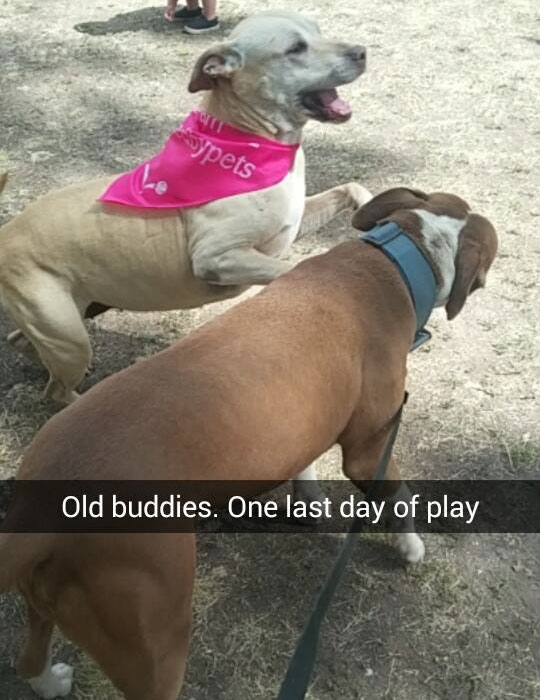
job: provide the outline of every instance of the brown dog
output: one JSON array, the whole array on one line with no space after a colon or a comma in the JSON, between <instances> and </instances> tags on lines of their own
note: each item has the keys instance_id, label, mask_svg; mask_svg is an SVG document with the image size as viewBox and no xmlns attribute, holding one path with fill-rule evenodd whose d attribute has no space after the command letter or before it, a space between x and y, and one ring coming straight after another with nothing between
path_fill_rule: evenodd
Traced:
<instances>
[{"instance_id":1,"label":"brown dog","mask_svg":"<svg viewBox=\"0 0 540 700\"><path fill-rule=\"evenodd\" d=\"M337 441L343 449L343 472L362 487L373 476L404 393L407 357L415 331L415 312L407 288L394 264L379 250L361 240L344 243L325 254L307 260L253 298L245 301L168 349L101 382L71 406L50 420L31 445L19 474L19 479L290 479ZM63 664L51 666L49 644L54 624L92 656L129 700L175 700L182 684L190 633L195 543L193 534L55 535L2 535L0 539L0 591L18 585L28 604L30 633L18 670L44 698L68 694L72 670ZM399 188L383 193L359 210L353 221L358 228L369 229L382 220L397 221L429 259L437 282L437 305L445 305L449 319L461 310L469 293L482 285L496 253L497 239L493 227L458 197ZM410 525L398 537L398 546L407 561L420 561L425 549ZM399 482L390 497L408 497L395 462L390 460L388 477Z\"/></svg>"}]
</instances>

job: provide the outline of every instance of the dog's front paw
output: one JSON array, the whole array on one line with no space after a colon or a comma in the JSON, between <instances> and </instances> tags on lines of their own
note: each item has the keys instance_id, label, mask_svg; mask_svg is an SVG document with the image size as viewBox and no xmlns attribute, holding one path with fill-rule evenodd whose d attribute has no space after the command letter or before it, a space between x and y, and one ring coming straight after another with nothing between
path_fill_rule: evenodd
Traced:
<instances>
[{"instance_id":1,"label":"dog's front paw","mask_svg":"<svg viewBox=\"0 0 540 700\"><path fill-rule=\"evenodd\" d=\"M295 519L308 525L317 524L322 521L322 516L320 515L322 504L326 497L325 493L321 488L318 481L308 481L300 480L294 482L293 491L293 497L296 504L301 503L304 505L306 515L303 518L297 515Z\"/></svg>"},{"instance_id":2,"label":"dog's front paw","mask_svg":"<svg viewBox=\"0 0 540 700\"><path fill-rule=\"evenodd\" d=\"M59 697L66 697L71 691L73 676L73 667L63 663L59 663L48 668L41 676L29 680L30 684L35 693L46 700L52 700Z\"/></svg>"},{"instance_id":3,"label":"dog's front paw","mask_svg":"<svg viewBox=\"0 0 540 700\"><path fill-rule=\"evenodd\" d=\"M409 563L419 563L424 559L425 551L425 547L420 537L415 533L401 533L396 536L396 546L399 552L405 561Z\"/></svg>"},{"instance_id":4,"label":"dog's front paw","mask_svg":"<svg viewBox=\"0 0 540 700\"><path fill-rule=\"evenodd\" d=\"M351 206L355 211L373 199L373 195L364 187L355 182L350 182L347 186L351 202Z\"/></svg>"}]
</instances>

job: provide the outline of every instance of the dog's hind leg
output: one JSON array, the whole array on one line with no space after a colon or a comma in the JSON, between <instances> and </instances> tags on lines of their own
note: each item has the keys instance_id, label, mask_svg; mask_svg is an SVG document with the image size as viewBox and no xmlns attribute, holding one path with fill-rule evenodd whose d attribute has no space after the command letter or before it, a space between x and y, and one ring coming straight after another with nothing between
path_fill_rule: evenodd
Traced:
<instances>
[{"instance_id":1,"label":"dog's hind leg","mask_svg":"<svg viewBox=\"0 0 540 700\"><path fill-rule=\"evenodd\" d=\"M50 654L50 650L51 638L54 626L52 621L43 618L27 600L28 632L27 640L18 660L17 666L17 670L20 676L24 678L31 678L39 676L43 671L47 665Z\"/></svg>"},{"instance_id":2,"label":"dog's hind leg","mask_svg":"<svg viewBox=\"0 0 540 700\"><path fill-rule=\"evenodd\" d=\"M75 578L66 582L58 594L56 621L63 633L92 657L127 700L176 700L182 686L190 638L192 614L192 597L195 569L195 538L191 533L179 534L134 534L94 536L86 535L77 560Z\"/></svg>"},{"instance_id":3,"label":"dog's hind leg","mask_svg":"<svg viewBox=\"0 0 540 700\"><path fill-rule=\"evenodd\" d=\"M45 395L67 405L78 397L74 390L83 378L91 358L91 349L89 337L83 322L81 311L69 291L57 280L46 274L42 274L14 289L4 289L3 300L7 310L19 327L20 331L31 343L37 352L42 362L49 371L50 376Z\"/></svg>"},{"instance_id":4,"label":"dog's hind leg","mask_svg":"<svg viewBox=\"0 0 540 700\"><path fill-rule=\"evenodd\" d=\"M73 670L70 666L62 663L52 665L51 654L53 622L42 617L27 600L28 622L28 637L24 648L17 663L17 671L20 677L28 680L35 693L41 697L47 699L67 696L71 690Z\"/></svg>"},{"instance_id":5,"label":"dog's hind leg","mask_svg":"<svg viewBox=\"0 0 540 700\"><path fill-rule=\"evenodd\" d=\"M7 342L18 352L35 362L39 362L40 359L35 348L30 341L20 329L17 329L9 333L7 337Z\"/></svg>"},{"instance_id":6,"label":"dog's hind leg","mask_svg":"<svg viewBox=\"0 0 540 700\"><path fill-rule=\"evenodd\" d=\"M40 362L40 359L35 348L31 342L20 329L16 329L8 334L7 339L8 343L16 350L34 361ZM84 315L84 319L93 319L111 309L112 307L96 302L91 302L87 308Z\"/></svg>"}]
</instances>

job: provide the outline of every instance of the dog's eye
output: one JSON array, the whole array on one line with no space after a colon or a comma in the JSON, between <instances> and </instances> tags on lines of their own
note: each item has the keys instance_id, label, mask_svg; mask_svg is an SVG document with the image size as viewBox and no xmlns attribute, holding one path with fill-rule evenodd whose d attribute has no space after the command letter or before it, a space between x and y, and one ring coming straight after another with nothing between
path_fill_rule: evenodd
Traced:
<instances>
[{"instance_id":1,"label":"dog's eye","mask_svg":"<svg viewBox=\"0 0 540 700\"><path fill-rule=\"evenodd\" d=\"M303 40L299 40L289 49L286 51L287 55L295 55L300 54L307 51L308 47L307 43Z\"/></svg>"}]
</instances>

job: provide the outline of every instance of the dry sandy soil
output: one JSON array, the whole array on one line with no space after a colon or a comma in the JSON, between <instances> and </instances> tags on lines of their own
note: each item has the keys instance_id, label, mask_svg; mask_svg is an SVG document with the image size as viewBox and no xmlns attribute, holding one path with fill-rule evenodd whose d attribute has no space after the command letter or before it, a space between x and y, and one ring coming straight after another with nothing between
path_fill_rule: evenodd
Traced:
<instances>
[{"instance_id":1,"label":"dry sandy soil","mask_svg":"<svg viewBox=\"0 0 540 700\"><path fill-rule=\"evenodd\" d=\"M376 192L397 183L456 192L494 222L500 234L500 253L486 290L476 294L452 325L437 311L432 318L433 341L410 358L410 398L396 453L408 478L514 478L539 472L540 438L537 390L540 371L538 337L540 226L539 176L540 16L534 0L343 1L333 4L313 0L286 3L316 15L325 31L368 45L369 73L344 92L356 106L353 121L342 127L311 125L305 134L310 192L355 178ZM381 538L362 540L325 626L311 700L411 699L484 700L539 697L540 544L537 535L428 536L426 565L406 571ZM0 9L0 155L13 175L0 203L0 222L6 221L40 193L77 180L123 170L151 155L197 99L185 91L194 57L214 39L190 38L162 21L162 9L143 0L83 2L4 0ZM338 545L337 536L244 534L201 536L195 634L183 699L261 700L274 697L296 638ZM159 314L108 313L92 325L96 367L86 386L164 346L224 309L219 305L196 311ZM40 398L46 375L2 346L0 350L0 469L3 477L13 474L25 446L55 408ZM17 596L4 596L0 606L0 697L4 700L30 700L32 693L12 672L12 662L21 643L23 616ZM117 697L93 663L61 639L55 651L59 660L78 662L73 698L99 700ZM317 252L353 235L345 217L293 249L293 259ZM223 0L221 11L224 33L247 13L272 5L264 0ZM328 476L339 474L338 455L333 451L319 460L320 471ZM0 337L11 327L1 315Z\"/></svg>"}]
</instances>

